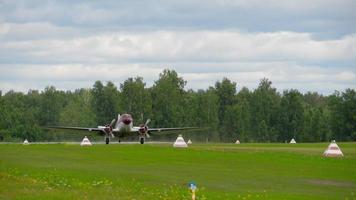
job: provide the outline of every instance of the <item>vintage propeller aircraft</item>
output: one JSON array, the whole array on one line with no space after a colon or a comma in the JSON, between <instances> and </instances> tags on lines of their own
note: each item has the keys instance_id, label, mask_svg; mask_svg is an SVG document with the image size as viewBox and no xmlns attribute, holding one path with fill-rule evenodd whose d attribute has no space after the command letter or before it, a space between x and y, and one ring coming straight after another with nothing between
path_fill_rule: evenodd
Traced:
<instances>
[{"instance_id":1,"label":"vintage propeller aircraft","mask_svg":"<svg viewBox=\"0 0 356 200\"><path fill-rule=\"evenodd\" d=\"M169 131L188 130L201 129L197 127L192 127L170 128L149 128L148 125L151 119L148 119L145 123L138 126L133 126L133 117L129 114L119 114L117 119L113 119L110 124L103 126L99 126L96 128L74 127L60 126L51 126L47 128L54 129L67 129L72 130L89 131L93 131L97 132L101 135L105 135L105 143L108 144L110 143L110 139L116 136L119 138L120 143L121 139L130 135L137 134L139 137L139 143L144 144L146 138L148 138L151 136L149 134L154 132Z\"/></svg>"}]
</instances>

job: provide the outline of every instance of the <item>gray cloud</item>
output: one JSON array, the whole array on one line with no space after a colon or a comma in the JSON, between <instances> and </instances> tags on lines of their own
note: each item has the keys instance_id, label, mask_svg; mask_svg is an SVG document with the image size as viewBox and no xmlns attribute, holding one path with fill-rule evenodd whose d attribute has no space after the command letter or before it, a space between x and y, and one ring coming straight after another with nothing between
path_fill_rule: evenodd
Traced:
<instances>
[{"instance_id":1,"label":"gray cloud","mask_svg":"<svg viewBox=\"0 0 356 200\"><path fill-rule=\"evenodd\" d=\"M159 31L155 32L116 32L105 34L98 34L86 37L76 37L68 39L49 39L27 40L4 41L0 51L1 55L10 59L12 58L18 62L37 62L43 62L56 63L60 62L79 63L112 62L124 62L128 63L137 62L185 62L189 61L202 62L261 61L301 61L305 62L312 61L335 61L339 60L352 62L356 60L356 35L349 35L337 40L315 40L307 33L282 32L264 33L242 33L238 31ZM16 35L16 31L10 29L7 33ZM37 30L33 33L28 29L28 35L36 34ZM24 28L16 28L21 31Z\"/></svg>"},{"instance_id":2,"label":"gray cloud","mask_svg":"<svg viewBox=\"0 0 356 200\"><path fill-rule=\"evenodd\" d=\"M356 16L355 10L356 2L352 0L294 0L280 1L274 0L262 1L231 0L183 1L153 1L149 0L139 1L112 1L101 2L93 1L2 1L0 9L3 19L8 22L20 23L33 22L47 22L61 26L86 27L105 29L148 29L152 30L163 29L237 29L256 32L271 32L283 30L298 32L313 32L316 36L331 37L340 37L356 30L354 23Z\"/></svg>"},{"instance_id":3,"label":"gray cloud","mask_svg":"<svg viewBox=\"0 0 356 200\"><path fill-rule=\"evenodd\" d=\"M61 89L74 89L78 87L90 87L95 80L110 80L119 83L131 76L143 76L149 85L158 78L159 71L167 67L177 70L188 82L187 88L199 89L214 85L214 82L226 76L242 85L255 88L262 77L270 78L279 89L296 88L302 91L315 90L326 94L349 87L356 88L356 38L355 13L356 1L350 0L289 0L285 1L271 0L261 2L256 0L156 1L147 0L141 1L33 1L22 0L18 1L2 0L0 4L0 90L14 89L24 91L30 88L42 89L47 85L54 85Z\"/></svg>"},{"instance_id":4,"label":"gray cloud","mask_svg":"<svg viewBox=\"0 0 356 200\"><path fill-rule=\"evenodd\" d=\"M202 66L207 67L213 67L216 71L209 71L191 72L190 68L197 68L197 63L185 63L180 66L171 66L159 64L95 64L94 66L78 64L50 65L28 65L24 67L20 65L0 65L2 72L0 76L0 88L11 88L23 91L30 89L42 89L48 85L54 85L61 89L72 90L81 87L87 88L92 86L95 80L112 81L117 84L121 83L129 77L142 76L147 83L147 86L152 86L153 82L158 79L158 74L165 68L169 68L177 70L180 76L187 80L187 89L202 89L214 85L215 81L221 80L223 77L227 77L233 81L238 82L239 88L246 86L252 89L258 85L260 79L266 77L273 81L274 85L280 91L292 88L298 89L303 92L312 91L318 91L328 95L335 90L342 90L346 88L356 88L356 72L348 69L328 69L318 66L303 66L285 62L267 62L265 63L220 63L217 65L211 62Z\"/></svg>"}]
</instances>

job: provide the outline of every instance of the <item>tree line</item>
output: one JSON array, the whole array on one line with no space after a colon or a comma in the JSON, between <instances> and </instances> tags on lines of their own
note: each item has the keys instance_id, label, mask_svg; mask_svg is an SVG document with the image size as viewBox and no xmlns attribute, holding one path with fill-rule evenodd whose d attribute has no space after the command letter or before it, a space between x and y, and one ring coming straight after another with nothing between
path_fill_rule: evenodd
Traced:
<instances>
[{"instance_id":1,"label":"tree line","mask_svg":"<svg viewBox=\"0 0 356 200\"><path fill-rule=\"evenodd\" d=\"M21 92L9 91L3 95L0 91L0 141L12 141L26 138L32 141L56 140L73 137L76 133L71 134L51 131L43 128L49 125L57 125L94 127L107 124L120 113L131 113L137 125L144 123L149 117L151 120L150 127L178 127L187 126L210 127L202 133L193 134L187 133L194 138L218 142L232 142L238 139L245 142L285 142L293 138L301 142L312 142L329 141L333 139L340 141L356 141L356 94L354 89L347 89L341 92L336 90L332 95L324 96L315 92L302 93L294 89L286 90L280 93L272 86L272 82L265 78L261 80L257 88L252 91L245 87L239 88L238 84L226 78L216 82L214 87L199 91L185 90L186 81L173 70L166 69L159 75L159 79L155 81L152 87L147 87L142 77L129 78L120 84L119 88L109 81L104 84L100 81L96 81L91 89L78 89L74 91L61 91L52 86L47 87L42 91L30 90L25 94ZM161 139L166 137L156 137Z\"/></svg>"}]
</instances>

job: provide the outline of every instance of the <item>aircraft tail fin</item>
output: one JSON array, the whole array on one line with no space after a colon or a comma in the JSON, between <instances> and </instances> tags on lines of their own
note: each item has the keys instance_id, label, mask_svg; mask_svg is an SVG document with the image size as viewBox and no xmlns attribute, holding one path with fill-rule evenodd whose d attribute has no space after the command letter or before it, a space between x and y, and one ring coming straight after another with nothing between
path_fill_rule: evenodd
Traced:
<instances>
[{"instance_id":1,"label":"aircraft tail fin","mask_svg":"<svg viewBox=\"0 0 356 200\"><path fill-rule=\"evenodd\" d=\"M120 115L119 113L116 121L114 129L115 127L115 129L118 128L119 120L121 116Z\"/></svg>"}]
</instances>

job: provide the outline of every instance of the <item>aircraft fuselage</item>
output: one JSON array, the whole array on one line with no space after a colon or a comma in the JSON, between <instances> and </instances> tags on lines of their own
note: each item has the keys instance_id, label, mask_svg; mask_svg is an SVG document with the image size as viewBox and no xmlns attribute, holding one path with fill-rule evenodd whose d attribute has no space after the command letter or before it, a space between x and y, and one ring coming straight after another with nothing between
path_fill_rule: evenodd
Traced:
<instances>
[{"instance_id":1,"label":"aircraft fuselage","mask_svg":"<svg viewBox=\"0 0 356 200\"><path fill-rule=\"evenodd\" d=\"M131 115L129 114L122 114L124 115L119 115L115 125L112 130L113 134L117 136L122 137L125 135L129 135L127 134L137 131L134 129L136 129L133 125L133 119ZM107 126L98 126L98 128L101 128L103 129Z\"/></svg>"}]
</instances>

